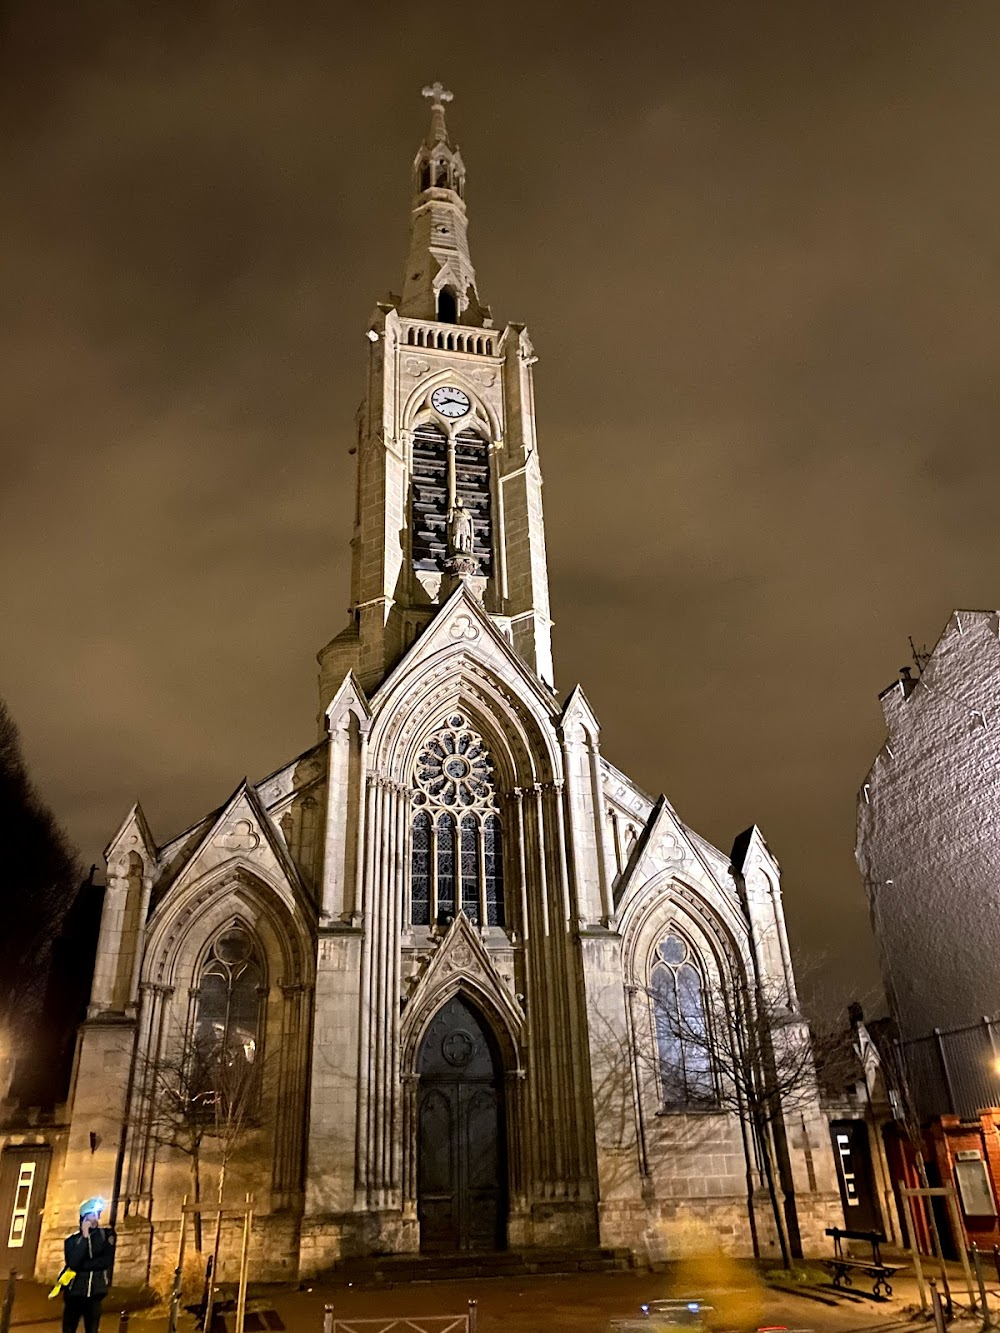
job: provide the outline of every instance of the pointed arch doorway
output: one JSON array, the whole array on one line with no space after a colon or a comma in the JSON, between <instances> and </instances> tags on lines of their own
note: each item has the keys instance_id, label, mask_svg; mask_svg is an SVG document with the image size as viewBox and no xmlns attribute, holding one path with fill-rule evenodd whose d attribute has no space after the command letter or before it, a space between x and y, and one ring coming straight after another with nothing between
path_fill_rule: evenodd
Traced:
<instances>
[{"instance_id":1,"label":"pointed arch doorway","mask_svg":"<svg viewBox=\"0 0 1000 1333\"><path fill-rule=\"evenodd\" d=\"M507 1163L504 1106L504 1069L498 1046L484 1017L459 993L446 1002L432 1020L422 1040L418 1057L418 1213L422 1252L482 1251L505 1248L507 1211Z\"/></svg>"}]
</instances>

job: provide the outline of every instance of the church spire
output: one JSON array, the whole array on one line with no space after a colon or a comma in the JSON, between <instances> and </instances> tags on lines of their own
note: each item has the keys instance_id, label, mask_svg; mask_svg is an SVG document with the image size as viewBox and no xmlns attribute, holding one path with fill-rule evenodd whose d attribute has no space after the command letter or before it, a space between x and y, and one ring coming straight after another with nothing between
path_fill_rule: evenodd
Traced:
<instances>
[{"instance_id":1,"label":"church spire","mask_svg":"<svg viewBox=\"0 0 1000 1333\"><path fill-rule=\"evenodd\" d=\"M454 96L452 92L444 88L440 81L424 87L421 95L431 101L431 125L425 145L431 149L440 143L451 147L447 132L444 107L446 103L451 102Z\"/></svg>"},{"instance_id":2,"label":"church spire","mask_svg":"<svg viewBox=\"0 0 1000 1333\"><path fill-rule=\"evenodd\" d=\"M429 131L416 156L413 171L413 198L410 232L410 246L400 311L404 317L484 327L489 323L489 309L480 304L475 273L468 250L465 193L465 167L459 150L448 134L444 107L454 96L437 81L421 90L432 106Z\"/></svg>"}]
</instances>

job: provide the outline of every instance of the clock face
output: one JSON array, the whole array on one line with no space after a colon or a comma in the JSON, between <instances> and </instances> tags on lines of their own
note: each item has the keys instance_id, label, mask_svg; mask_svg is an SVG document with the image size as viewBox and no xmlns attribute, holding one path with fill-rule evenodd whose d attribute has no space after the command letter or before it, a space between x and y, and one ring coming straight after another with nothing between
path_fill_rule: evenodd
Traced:
<instances>
[{"instance_id":1,"label":"clock face","mask_svg":"<svg viewBox=\"0 0 1000 1333\"><path fill-rule=\"evenodd\" d=\"M442 415L448 418L458 418L469 412L471 405L468 395L457 387L445 385L434 390L431 396L432 406Z\"/></svg>"}]
</instances>

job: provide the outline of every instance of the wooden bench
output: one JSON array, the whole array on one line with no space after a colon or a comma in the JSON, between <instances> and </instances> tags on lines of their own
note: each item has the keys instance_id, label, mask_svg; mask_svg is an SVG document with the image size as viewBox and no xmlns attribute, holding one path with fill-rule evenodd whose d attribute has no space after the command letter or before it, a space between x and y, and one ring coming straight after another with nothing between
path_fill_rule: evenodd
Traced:
<instances>
[{"instance_id":1,"label":"wooden bench","mask_svg":"<svg viewBox=\"0 0 1000 1333\"><path fill-rule=\"evenodd\" d=\"M825 1234L832 1237L834 1242L834 1257L824 1261L833 1268L833 1286L852 1286L852 1272L860 1272L874 1278L873 1295L879 1298L881 1290L887 1297L892 1295L891 1278L906 1265L887 1263L882 1259L879 1246L887 1239L882 1233L834 1228L826 1230ZM844 1251L843 1241L857 1241L867 1243L871 1249L871 1257L859 1259Z\"/></svg>"}]
</instances>

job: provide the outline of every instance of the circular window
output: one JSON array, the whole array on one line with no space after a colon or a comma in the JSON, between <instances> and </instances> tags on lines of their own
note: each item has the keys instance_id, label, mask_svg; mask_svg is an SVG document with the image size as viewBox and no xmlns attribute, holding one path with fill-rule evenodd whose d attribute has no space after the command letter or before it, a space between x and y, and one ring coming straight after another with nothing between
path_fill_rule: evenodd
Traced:
<instances>
[{"instance_id":1,"label":"circular window","mask_svg":"<svg viewBox=\"0 0 1000 1333\"><path fill-rule=\"evenodd\" d=\"M421 805L426 800L438 807L467 808L478 806L491 806L493 797L492 766L480 736L470 727L466 718L458 713L448 716L425 743L417 758L415 778L419 790L414 802Z\"/></svg>"},{"instance_id":2,"label":"circular window","mask_svg":"<svg viewBox=\"0 0 1000 1333\"><path fill-rule=\"evenodd\" d=\"M252 942L247 932L238 926L230 928L219 937L214 946L214 953L222 962L233 965L247 961L252 953Z\"/></svg>"}]
</instances>

